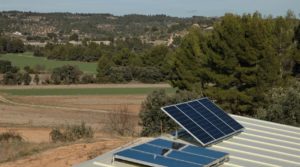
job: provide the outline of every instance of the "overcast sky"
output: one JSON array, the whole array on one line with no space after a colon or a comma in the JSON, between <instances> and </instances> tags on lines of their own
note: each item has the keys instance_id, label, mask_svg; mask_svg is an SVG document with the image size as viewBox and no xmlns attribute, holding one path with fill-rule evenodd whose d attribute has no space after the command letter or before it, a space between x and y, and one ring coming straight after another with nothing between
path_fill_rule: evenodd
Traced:
<instances>
[{"instance_id":1,"label":"overcast sky","mask_svg":"<svg viewBox=\"0 0 300 167\"><path fill-rule=\"evenodd\" d=\"M245 13L252 13L259 10L262 14L267 15L271 14L275 16L286 14L287 10L291 9L298 17L300 12L300 0L0 0L0 11L15 10L23 11L46 12L62 12L85 13L111 13L115 15L120 15L136 13L137 14L163 14L182 17L187 17L195 15L208 16L220 16L227 12L242 14Z\"/></svg>"}]
</instances>

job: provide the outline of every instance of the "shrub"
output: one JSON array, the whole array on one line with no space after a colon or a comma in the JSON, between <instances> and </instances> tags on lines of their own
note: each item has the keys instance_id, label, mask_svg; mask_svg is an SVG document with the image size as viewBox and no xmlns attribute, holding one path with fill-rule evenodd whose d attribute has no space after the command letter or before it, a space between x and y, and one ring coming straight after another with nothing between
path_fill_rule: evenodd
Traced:
<instances>
[{"instance_id":1,"label":"shrub","mask_svg":"<svg viewBox=\"0 0 300 167\"><path fill-rule=\"evenodd\" d=\"M137 125L137 124L130 113L127 106L125 105L113 110L114 111L109 112L108 117L108 122L105 128L107 130L113 133L124 136L133 136L135 133L135 125Z\"/></svg>"},{"instance_id":2,"label":"shrub","mask_svg":"<svg viewBox=\"0 0 300 167\"><path fill-rule=\"evenodd\" d=\"M108 71L108 75L107 73L110 82L117 83L126 83L132 80L132 75L131 71L129 67L125 67L119 66L121 67L111 67Z\"/></svg>"},{"instance_id":3,"label":"shrub","mask_svg":"<svg viewBox=\"0 0 300 167\"><path fill-rule=\"evenodd\" d=\"M7 132L1 133L0 136L0 142L10 142L15 141L20 142L24 141L24 140L20 134L13 131L9 131Z\"/></svg>"},{"instance_id":4,"label":"shrub","mask_svg":"<svg viewBox=\"0 0 300 167\"><path fill-rule=\"evenodd\" d=\"M12 65L10 61L4 60L0 60L0 73L5 73L9 71L11 71L12 67Z\"/></svg>"},{"instance_id":5,"label":"shrub","mask_svg":"<svg viewBox=\"0 0 300 167\"><path fill-rule=\"evenodd\" d=\"M2 82L6 85L21 85L23 80L23 75L20 73L19 72L15 73L8 71L10 72L6 72L3 76L3 80Z\"/></svg>"},{"instance_id":6,"label":"shrub","mask_svg":"<svg viewBox=\"0 0 300 167\"><path fill-rule=\"evenodd\" d=\"M67 84L71 84L78 83L78 82L82 73L77 66L68 65L64 65L64 66L53 69L53 71L51 75L51 78L55 84L62 84L60 83Z\"/></svg>"},{"instance_id":7,"label":"shrub","mask_svg":"<svg viewBox=\"0 0 300 167\"><path fill-rule=\"evenodd\" d=\"M136 68L135 72L134 76L135 75L136 80L140 81L144 83L154 83L161 82L163 79L163 75L160 71L160 70L154 67L138 67L140 68Z\"/></svg>"},{"instance_id":8,"label":"shrub","mask_svg":"<svg viewBox=\"0 0 300 167\"><path fill-rule=\"evenodd\" d=\"M85 138L92 138L94 134L94 133L91 127L87 126L86 126L84 122L82 122L81 125L76 125L68 126L64 129L62 130L58 128L53 128L49 135L50 135L51 140L54 142L69 142L74 141Z\"/></svg>"},{"instance_id":9,"label":"shrub","mask_svg":"<svg viewBox=\"0 0 300 167\"><path fill-rule=\"evenodd\" d=\"M142 131L141 135L144 136L149 136L156 135L162 133L167 133L173 131L177 128L178 128L177 124L164 113L159 109L162 107L171 104L179 103L180 102L189 100L194 99L198 97L198 95L192 92L184 91L179 92L176 94L172 96L168 96L166 92L163 90L158 90L150 94L142 104L142 107L140 113L140 124L142 127Z\"/></svg>"},{"instance_id":10,"label":"shrub","mask_svg":"<svg viewBox=\"0 0 300 167\"><path fill-rule=\"evenodd\" d=\"M87 84L90 83L96 83L96 79L93 75L89 74L84 74L81 79L81 83Z\"/></svg>"}]
</instances>

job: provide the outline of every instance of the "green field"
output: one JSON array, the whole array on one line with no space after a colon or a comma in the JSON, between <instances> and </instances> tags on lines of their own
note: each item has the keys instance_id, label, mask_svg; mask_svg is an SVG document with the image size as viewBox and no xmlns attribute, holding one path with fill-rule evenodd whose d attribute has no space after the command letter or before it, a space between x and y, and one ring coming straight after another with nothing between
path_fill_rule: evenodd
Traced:
<instances>
[{"instance_id":1,"label":"green field","mask_svg":"<svg viewBox=\"0 0 300 167\"><path fill-rule=\"evenodd\" d=\"M23 69L26 66L31 66L29 67L33 68L38 65L41 65L46 67L44 68L48 71L52 70L54 68L59 67L65 65L74 65L79 67L79 69L85 73L95 74L96 73L97 63L91 63L75 61L65 61L53 60L49 60L43 57L34 57L32 53L28 52L24 53L16 54L6 54L0 55L0 60L7 60L11 61L14 66L17 66L21 68L19 69Z\"/></svg>"},{"instance_id":2,"label":"green field","mask_svg":"<svg viewBox=\"0 0 300 167\"><path fill-rule=\"evenodd\" d=\"M27 96L52 96L59 95L57 96L66 95L145 95L150 93L161 88L70 88L66 89L58 88L48 88L44 89L0 89L0 92L5 93L12 95ZM163 88L161 89L165 89L168 94L171 94L176 92L176 88Z\"/></svg>"}]
</instances>

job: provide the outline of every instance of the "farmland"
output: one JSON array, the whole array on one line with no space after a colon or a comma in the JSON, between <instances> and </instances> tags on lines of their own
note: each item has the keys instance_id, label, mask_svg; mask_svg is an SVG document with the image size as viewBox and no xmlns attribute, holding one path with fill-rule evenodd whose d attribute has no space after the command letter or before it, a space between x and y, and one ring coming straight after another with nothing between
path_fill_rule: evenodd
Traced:
<instances>
[{"instance_id":1,"label":"farmland","mask_svg":"<svg viewBox=\"0 0 300 167\"><path fill-rule=\"evenodd\" d=\"M34 69L38 66L42 66L46 69L44 70L50 71L54 68L59 67L65 65L73 65L78 66L79 69L85 73L94 74L96 74L97 63L91 63L75 61L65 61L53 60L49 60L44 57L37 57L33 56L33 53L29 52L24 52L26 53L22 53L14 54L16 53L11 53L0 55L0 60L6 60L11 61L13 65L18 67L22 70L25 66L29 66Z\"/></svg>"},{"instance_id":2,"label":"farmland","mask_svg":"<svg viewBox=\"0 0 300 167\"><path fill-rule=\"evenodd\" d=\"M11 167L17 166L21 164L27 167L38 166L42 163L51 166L61 166L66 167L87 160L104 152L125 144L131 139L125 138L121 138L106 131L105 128L110 123L108 113L121 107L126 106L131 114L131 119L137 126L138 116L142 103L150 92L159 89L165 89L169 94L174 93L176 89L167 84L141 84L133 83L131 84L98 84L64 85L41 85L19 86L0 86L0 133L10 130L20 133L25 139L28 144L20 146L20 150L31 153L33 148L39 150L36 155L25 157L21 156L13 157L14 162L2 163L0 157L0 166ZM92 142L82 141L78 143L70 143L66 146L62 145L58 145L49 141L49 133L52 127L72 125L81 123L85 122L94 129L95 135ZM7 150L14 154L18 151ZM69 157L75 157L72 161ZM51 159L62 159L53 161Z\"/></svg>"},{"instance_id":3,"label":"farmland","mask_svg":"<svg viewBox=\"0 0 300 167\"><path fill-rule=\"evenodd\" d=\"M72 88L66 89L58 88L38 89L9 89L1 90L0 88L0 92L1 92L12 95L25 96L58 96L79 95L141 95L148 94L155 90L160 89L158 88L153 88L150 87L146 88ZM176 89L172 88L165 88L166 92L169 93L175 93Z\"/></svg>"}]
</instances>

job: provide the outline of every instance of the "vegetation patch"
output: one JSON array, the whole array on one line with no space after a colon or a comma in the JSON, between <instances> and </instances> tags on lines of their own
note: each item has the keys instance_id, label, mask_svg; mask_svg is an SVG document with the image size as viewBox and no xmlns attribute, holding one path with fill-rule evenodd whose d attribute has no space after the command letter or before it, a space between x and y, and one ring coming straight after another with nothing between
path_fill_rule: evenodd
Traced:
<instances>
[{"instance_id":1,"label":"vegetation patch","mask_svg":"<svg viewBox=\"0 0 300 167\"><path fill-rule=\"evenodd\" d=\"M24 141L21 135L13 131L9 131L7 132L1 133L0 136L0 142L8 142L6 143L11 142L16 142L14 141L20 142Z\"/></svg>"},{"instance_id":2,"label":"vegetation patch","mask_svg":"<svg viewBox=\"0 0 300 167\"><path fill-rule=\"evenodd\" d=\"M20 134L13 131L10 131L6 132L0 133L0 163L8 162L9 161L13 161L22 157L31 155L37 153L38 153L46 149L54 147L53 146L53 144L45 143L32 143L26 142Z\"/></svg>"},{"instance_id":3,"label":"vegetation patch","mask_svg":"<svg viewBox=\"0 0 300 167\"><path fill-rule=\"evenodd\" d=\"M54 142L70 142L75 141L81 139L88 138L92 138L94 134L94 133L91 127L87 126L86 126L84 122L82 122L81 125L76 125L68 126L64 129L57 128L53 128L49 135L50 135L51 140Z\"/></svg>"}]
</instances>

